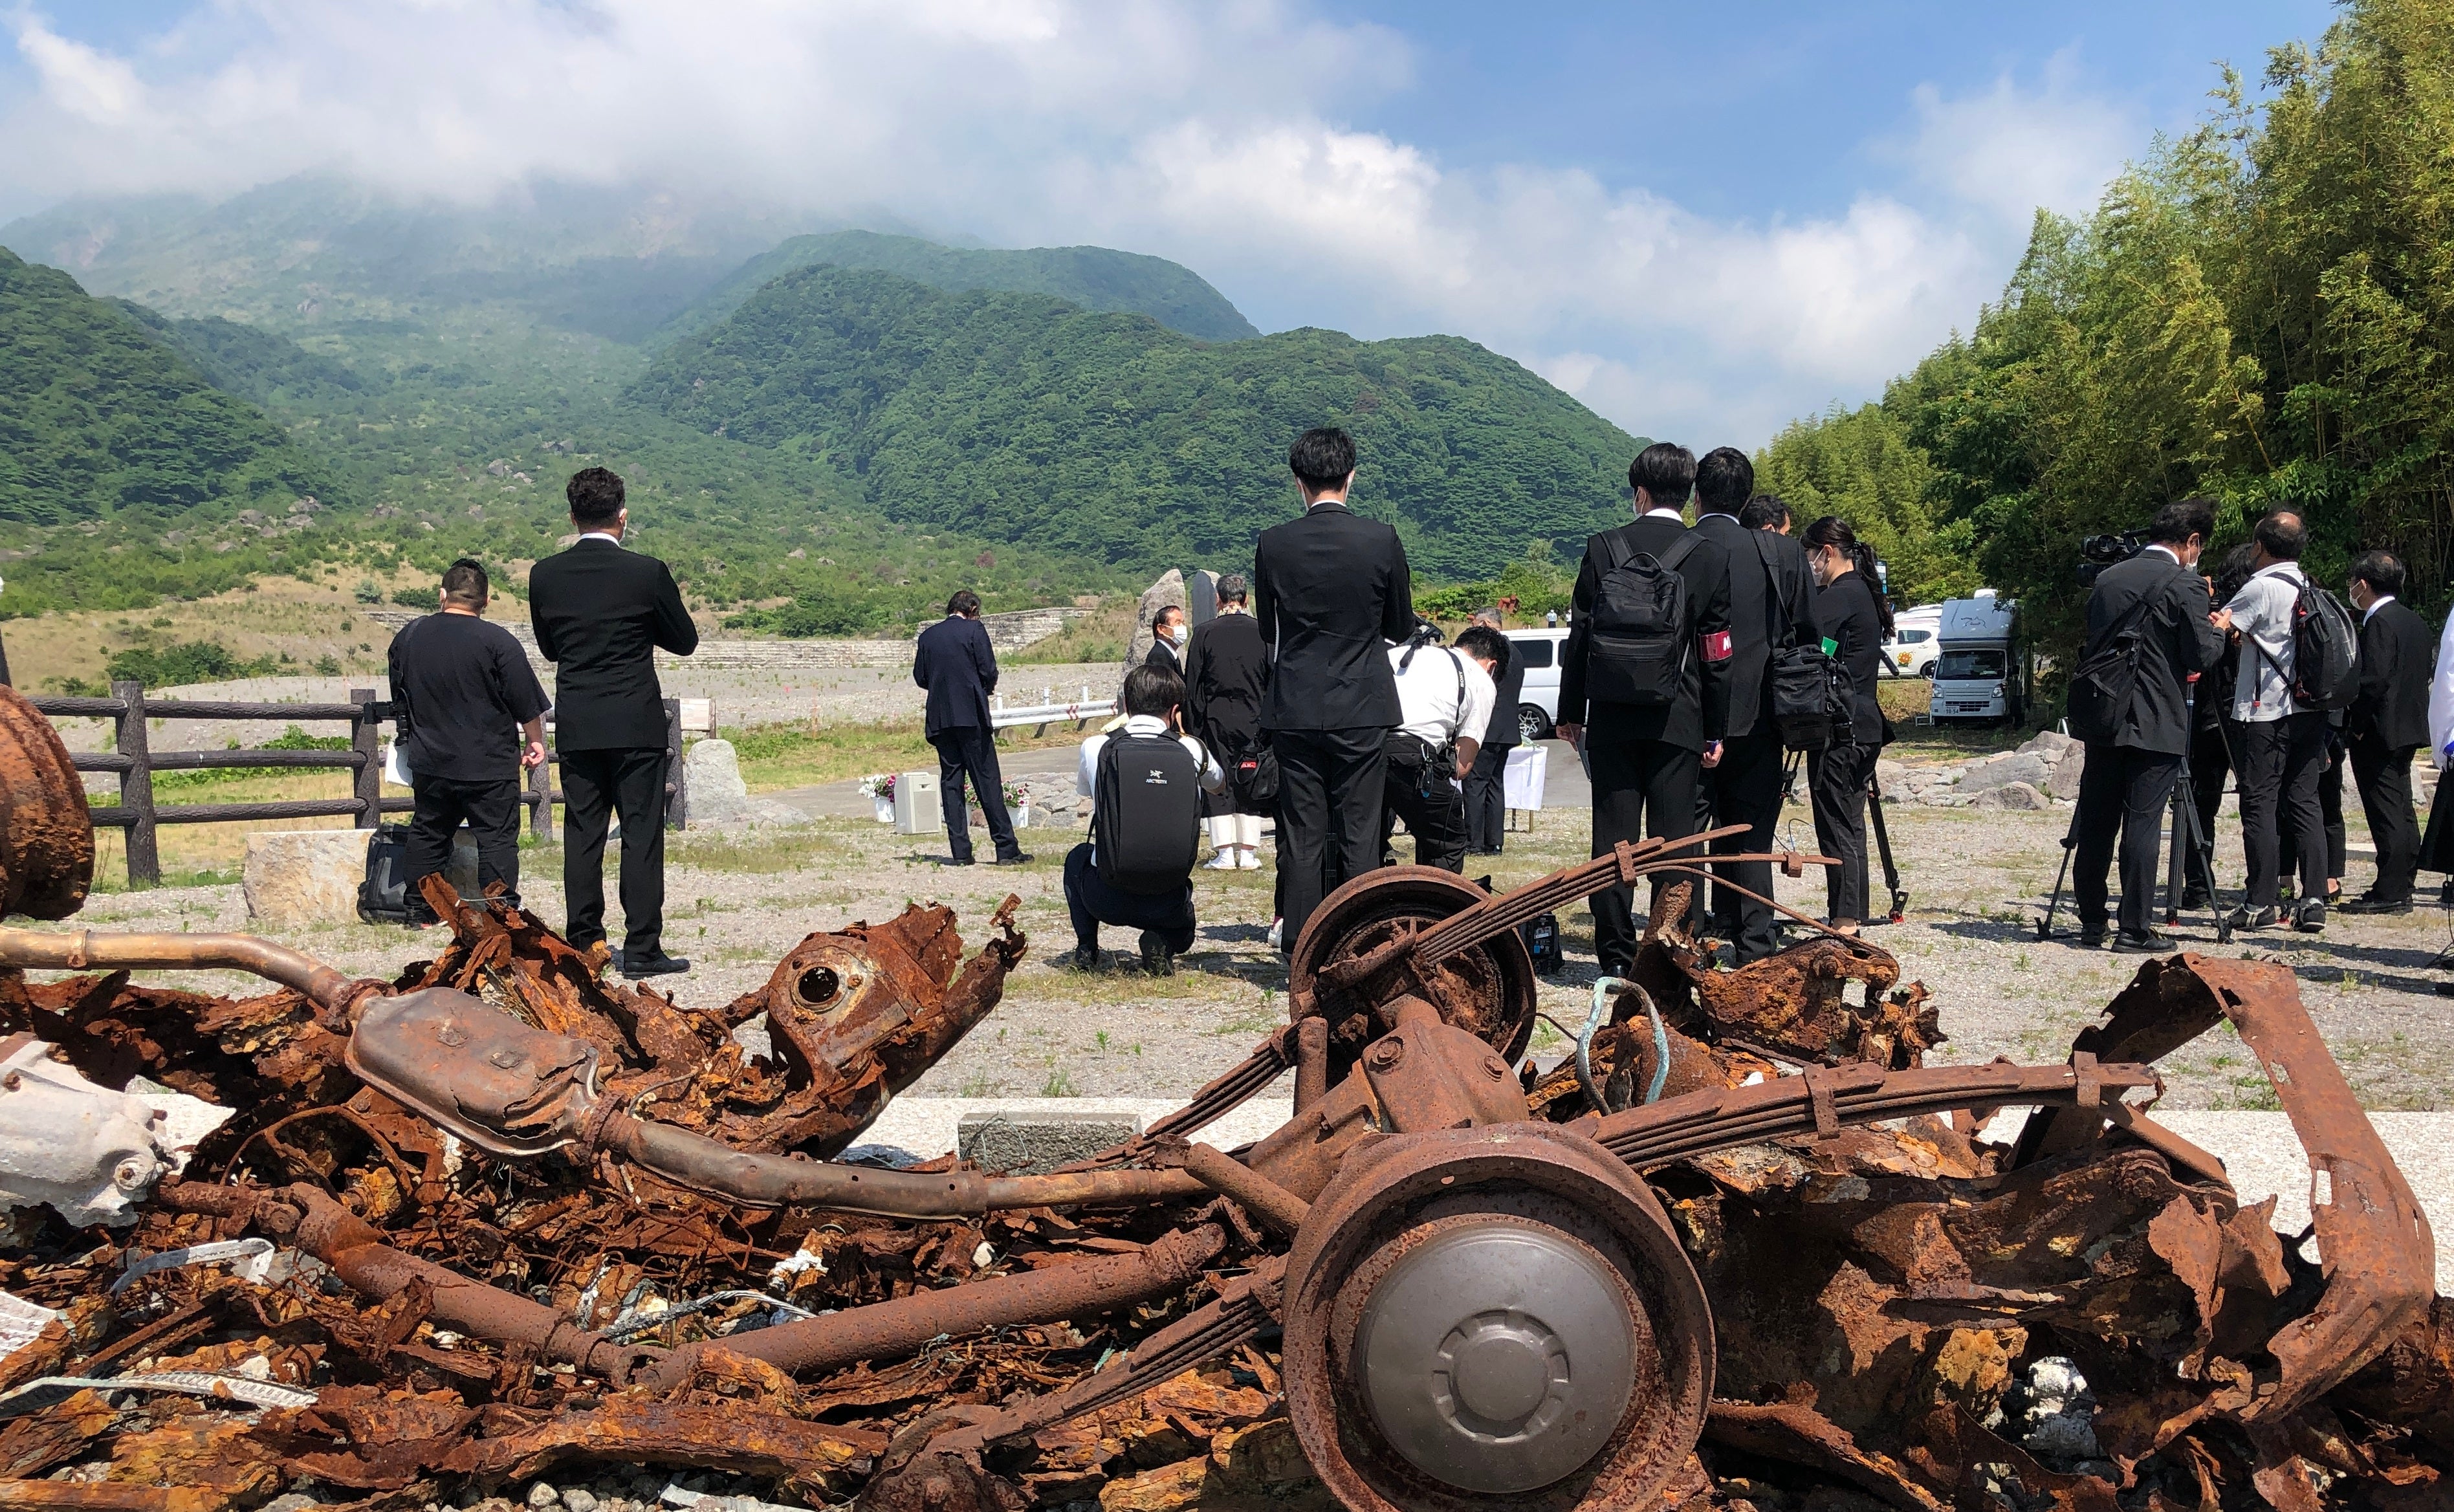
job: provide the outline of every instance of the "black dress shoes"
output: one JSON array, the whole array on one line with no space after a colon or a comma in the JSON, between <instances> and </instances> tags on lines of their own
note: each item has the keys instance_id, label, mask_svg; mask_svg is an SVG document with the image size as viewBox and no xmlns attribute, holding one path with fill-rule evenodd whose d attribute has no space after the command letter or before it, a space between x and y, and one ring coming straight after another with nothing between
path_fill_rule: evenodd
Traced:
<instances>
[{"instance_id":1,"label":"black dress shoes","mask_svg":"<svg viewBox=\"0 0 2454 1512\"><path fill-rule=\"evenodd\" d=\"M2347 915L2404 915L2411 913L2414 906L2410 898L2392 899L2379 898L2369 895L2363 895L2339 904L2341 910Z\"/></svg>"},{"instance_id":2,"label":"black dress shoes","mask_svg":"<svg viewBox=\"0 0 2454 1512\"><path fill-rule=\"evenodd\" d=\"M2111 947L2114 954L2128 955L2158 955L2167 953L2175 948L2173 941L2167 937L2152 931L2138 936L2124 930L2117 936Z\"/></svg>"},{"instance_id":3,"label":"black dress shoes","mask_svg":"<svg viewBox=\"0 0 2454 1512\"><path fill-rule=\"evenodd\" d=\"M617 968L624 977L634 979L657 976L687 973L692 963L686 958L672 957L659 952L652 956L635 956L626 951L616 956Z\"/></svg>"}]
</instances>

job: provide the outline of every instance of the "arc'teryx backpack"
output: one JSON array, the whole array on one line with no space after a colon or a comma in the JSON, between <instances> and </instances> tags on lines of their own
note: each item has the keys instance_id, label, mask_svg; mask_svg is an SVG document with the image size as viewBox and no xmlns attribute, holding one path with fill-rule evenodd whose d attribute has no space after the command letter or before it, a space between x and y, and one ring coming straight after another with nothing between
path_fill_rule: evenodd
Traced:
<instances>
[{"instance_id":1,"label":"arc'teryx backpack","mask_svg":"<svg viewBox=\"0 0 2454 1512\"><path fill-rule=\"evenodd\" d=\"M1092 833L1097 873L1104 882L1120 892L1147 895L1173 893L1186 885L1198 853L1200 819L1199 764L1174 736L1130 735L1120 732L1110 736L1099 755L1096 771Z\"/></svg>"},{"instance_id":2,"label":"arc'teryx backpack","mask_svg":"<svg viewBox=\"0 0 2454 1512\"><path fill-rule=\"evenodd\" d=\"M1678 569L1698 544L1696 535L1685 534L1660 556L1629 551L1622 536L1616 532L1604 534L1606 559L1588 615L1586 696L1590 700L1659 707L1675 702L1680 691L1689 649L1688 589Z\"/></svg>"}]
</instances>

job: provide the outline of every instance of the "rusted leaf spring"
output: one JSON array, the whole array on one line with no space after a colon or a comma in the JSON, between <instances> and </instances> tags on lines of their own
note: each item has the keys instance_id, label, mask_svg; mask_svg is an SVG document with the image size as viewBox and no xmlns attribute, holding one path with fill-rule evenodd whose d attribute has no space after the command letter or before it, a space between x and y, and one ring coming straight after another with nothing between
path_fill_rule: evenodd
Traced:
<instances>
[{"instance_id":1,"label":"rusted leaf spring","mask_svg":"<svg viewBox=\"0 0 2454 1512\"><path fill-rule=\"evenodd\" d=\"M230 1500L225 1493L203 1487L151 1486L122 1482L70 1482L44 1480L0 1479L0 1508L24 1509L28 1512L212 1512Z\"/></svg>"},{"instance_id":2,"label":"rusted leaf spring","mask_svg":"<svg viewBox=\"0 0 2454 1512\"><path fill-rule=\"evenodd\" d=\"M22 968L69 970L151 968L240 970L294 989L344 1020L351 1008L364 998L388 989L380 982L351 978L307 956L255 937L236 935L117 933L82 930L66 934L0 927L0 965Z\"/></svg>"},{"instance_id":3,"label":"rusted leaf spring","mask_svg":"<svg viewBox=\"0 0 2454 1512\"><path fill-rule=\"evenodd\" d=\"M1192 1283L1224 1249L1227 1238L1220 1225L1208 1223L1170 1233L1139 1251L971 1282L731 1337L718 1344L694 1344L675 1351L644 1377L650 1387L667 1391L686 1383L711 1347L764 1361L793 1375L837 1369L864 1360L885 1360L910 1355L939 1335L961 1335L998 1326L1049 1322L1105 1312L1170 1295Z\"/></svg>"},{"instance_id":4,"label":"rusted leaf spring","mask_svg":"<svg viewBox=\"0 0 2454 1512\"><path fill-rule=\"evenodd\" d=\"M81 780L52 724L13 689L0 684L0 914L22 914L35 918L57 919L72 916L83 904L91 883L94 854L91 815Z\"/></svg>"}]
</instances>

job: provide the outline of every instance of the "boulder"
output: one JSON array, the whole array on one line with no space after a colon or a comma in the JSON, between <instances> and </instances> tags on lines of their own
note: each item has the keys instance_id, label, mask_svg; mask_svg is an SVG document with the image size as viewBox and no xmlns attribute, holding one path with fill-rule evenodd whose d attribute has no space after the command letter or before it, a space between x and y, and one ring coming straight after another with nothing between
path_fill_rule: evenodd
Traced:
<instances>
[{"instance_id":1,"label":"boulder","mask_svg":"<svg viewBox=\"0 0 2454 1512\"><path fill-rule=\"evenodd\" d=\"M2052 776L2052 766L2042 756L2032 753L2009 753L1971 765L1958 781L1958 791L1963 795L1972 795L2014 783L2042 787Z\"/></svg>"},{"instance_id":2,"label":"boulder","mask_svg":"<svg viewBox=\"0 0 2454 1512\"><path fill-rule=\"evenodd\" d=\"M1908 801L1913 796L1913 784L1909 768L1899 762L1880 757L1875 768L1879 791L1886 801Z\"/></svg>"},{"instance_id":3,"label":"boulder","mask_svg":"<svg viewBox=\"0 0 2454 1512\"><path fill-rule=\"evenodd\" d=\"M1120 673L1129 672L1146 659L1155 640L1153 626L1157 614L1165 607L1188 608L1184 575L1180 570L1169 569L1140 595L1136 626Z\"/></svg>"},{"instance_id":4,"label":"boulder","mask_svg":"<svg viewBox=\"0 0 2454 1512\"><path fill-rule=\"evenodd\" d=\"M733 743L722 739L704 739L692 744L684 755L685 823L687 828L719 830L747 828L754 825L796 826L814 822L808 815L785 803L748 796Z\"/></svg>"},{"instance_id":5,"label":"boulder","mask_svg":"<svg viewBox=\"0 0 2454 1512\"><path fill-rule=\"evenodd\" d=\"M2063 751L2044 787L2044 792L2056 798L2074 802L2078 795L2085 759L2083 747L2074 743Z\"/></svg>"},{"instance_id":6,"label":"boulder","mask_svg":"<svg viewBox=\"0 0 2454 1512\"><path fill-rule=\"evenodd\" d=\"M1989 788L1977 794L1971 806L1978 809L1992 811L2041 811L2050 807L2051 800L2039 788L2024 781L2014 781L1996 787Z\"/></svg>"},{"instance_id":7,"label":"boulder","mask_svg":"<svg viewBox=\"0 0 2454 1512\"><path fill-rule=\"evenodd\" d=\"M248 836L241 886L251 918L267 928L289 928L356 921L359 890L364 878L371 829L256 832Z\"/></svg>"},{"instance_id":8,"label":"boulder","mask_svg":"<svg viewBox=\"0 0 2454 1512\"><path fill-rule=\"evenodd\" d=\"M2018 749L2020 753L2042 756L2049 760L2059 760L2062 756L2080 747L2080 743L2069 736L2054 731L2042 731Z\"/></svg>"}]
</instances>

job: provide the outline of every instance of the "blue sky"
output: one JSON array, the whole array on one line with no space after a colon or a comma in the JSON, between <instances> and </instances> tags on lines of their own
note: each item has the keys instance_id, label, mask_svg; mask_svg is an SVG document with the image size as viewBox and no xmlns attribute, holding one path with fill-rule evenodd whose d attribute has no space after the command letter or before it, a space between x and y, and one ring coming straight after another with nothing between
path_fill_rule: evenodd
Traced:
<instances>
[{"instance_id":1,"label":"blue sky","mask_svg":"<svg viewBox=\"0 0 2454 1512\"><path fill-rule=\"evenodd\" d=\"M1635 432L1754 445L1793 416L1868 398L2001 289L2037 205L2082 212L2120 163L2200 116L2223 59L2256 80L2268 46L2319 36L2334 9L2315 0L2220 4L1490 5L1372 0L836 0L409 3L405 0L219 0L219 4L49 4L0 12L0 218L69 194L183 189L223 193L311 168L339 169L404 195L481 201L539 178L675 186L835 217L874 214L1001 245L1094 242L1177 257L1209 277L1265 329L1321 324L1369 337L1454 332L1509 353Z\"/></svg>"}]
</instances>

